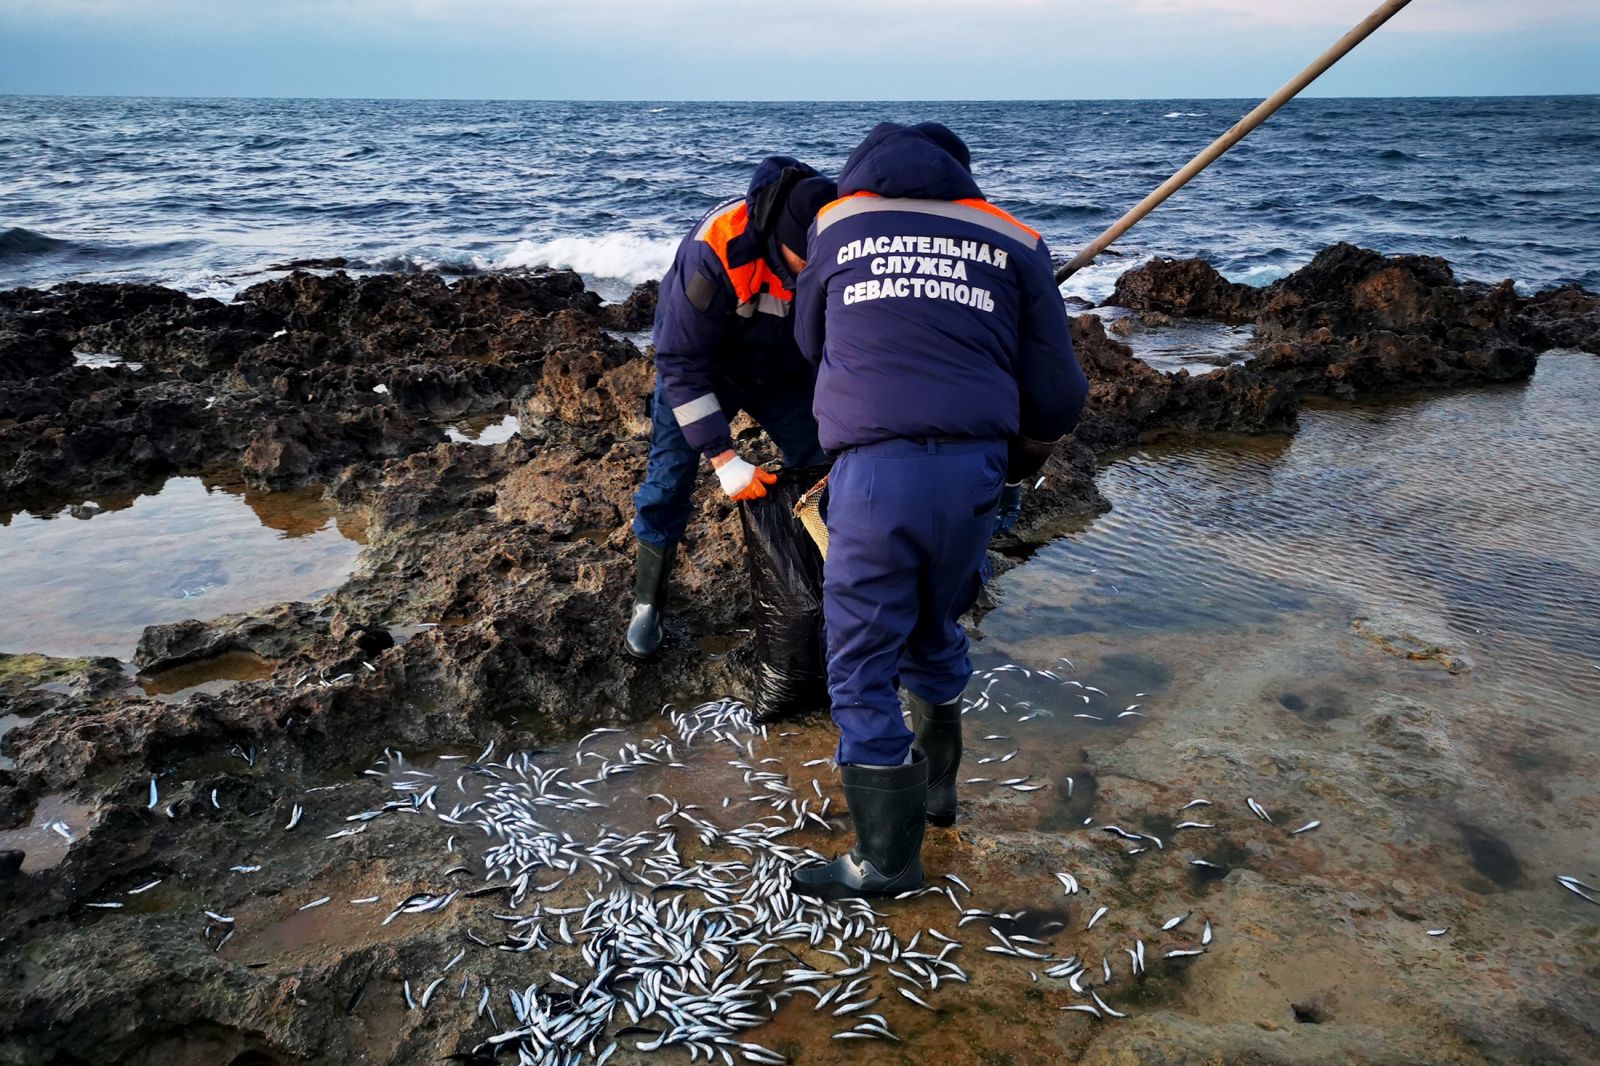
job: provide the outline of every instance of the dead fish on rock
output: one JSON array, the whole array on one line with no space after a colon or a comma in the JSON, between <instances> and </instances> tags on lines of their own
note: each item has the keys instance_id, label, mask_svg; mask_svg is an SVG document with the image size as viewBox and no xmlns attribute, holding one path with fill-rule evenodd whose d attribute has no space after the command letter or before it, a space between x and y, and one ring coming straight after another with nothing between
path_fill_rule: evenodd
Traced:
<instances>
[{"instance_id":1,"label":"dead fish on rock","mask_svg":"<svg viewBox=\"0 0 1600 1066\"><path fill-rule=\"evenodd\" d=\"M1568 875L1557 875L1555 879L1562 887L1592 903L1600 905L1600 900L1590 893L1600 892L1600 891L1580 880Z\"/></svg>"},{"instance_id":2,"label":"dead fish on rock","mask_svg":"<svg viewBox=\"0 0 1600 1066\"><path fill-rule=\"evenodd\" d=\"M1247 798L1247 804L1250 810L1259 818L1271 824L1272 819L1265 809L1253 798Z\"/></svg>"}]
</instances>

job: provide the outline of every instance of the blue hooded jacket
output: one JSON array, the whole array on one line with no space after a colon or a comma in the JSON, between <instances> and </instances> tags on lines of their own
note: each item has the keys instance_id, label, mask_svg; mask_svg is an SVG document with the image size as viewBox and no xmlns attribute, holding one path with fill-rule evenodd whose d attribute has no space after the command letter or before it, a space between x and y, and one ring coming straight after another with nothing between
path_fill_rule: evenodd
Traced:
<instances>
[{"instance_id":1,"label":"blue hooded jacket","mask_svg":"<svg viewBox=\"0 0 1600 1066\"><path fill-rule=\"evenodd\" d=\"M794 280L770 236L771 226L791 184L817 172L790 156L771 156L758 166L745 196L714 207L681 242L672 267L661 282L653 331L656 364L662 390L688 443L709 457L732 447L728 422L714 388L716 378L736 380L747 390L811 389L815 373L794 345L792 312Z\"/></svg>"},{"instance_id":2,"label":"blue hooded jacket","mask_svg":"<svg viewBox=\"0 0 1600 1066\"><path fill-rule=\"evenodd\" d=\"M1037 233L987 202L954 148L965 148L952 132L934 123L912 128L883 122L854 150L839 177L840 199L822 209L814 225L796 299L796 338L804 355L819 366L814 406L823 447L832 452L888 439L932 437L1010 438L1019 435L1050 442L1073 429L1084 404L1088 385L1072 351L1068 320L1046 245Z\"/></svg>"}]
</instances>

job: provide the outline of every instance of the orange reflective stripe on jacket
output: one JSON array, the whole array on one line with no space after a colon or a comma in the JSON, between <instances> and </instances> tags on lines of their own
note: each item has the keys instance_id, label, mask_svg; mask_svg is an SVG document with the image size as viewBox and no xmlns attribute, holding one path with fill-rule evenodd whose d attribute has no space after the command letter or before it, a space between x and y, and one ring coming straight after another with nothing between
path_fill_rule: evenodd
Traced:
<instances>
[{"instance_id":1,"label":"orange reflective stripe on jacket","mask_svg":"<svg viewBox=\"0 0 1600 1066\"><path fill-rule=\"evenodd\" d=\"M742 200L726 210L720 211L708 218L696 235L710 246L723 266L739 300L738 314L746 318L758 311L779 316L788 315L794 295L761 255L757 255L749 262L738 264L731 263L730 244L745 234L749 226L748 205Z\"/></svg>"},{"instance_id":2,"label":"orange reflective stripe on jacket","mask_svg":"<svg viewBox=\"0 0 1600 1066\"><path fill-rule=\"evenodd\" d=\"M1007 212L984 200L973 198L954 201L910 198L886 198L871 192L861 191L826 204L818 214L816 225L819 234L838 221L860 214L884 211L898 211L932 215L975 224L1016 239L1026 246L1036 246L1042 238L1039 232L1021 222Z\"/></svg>"}]
</instances>

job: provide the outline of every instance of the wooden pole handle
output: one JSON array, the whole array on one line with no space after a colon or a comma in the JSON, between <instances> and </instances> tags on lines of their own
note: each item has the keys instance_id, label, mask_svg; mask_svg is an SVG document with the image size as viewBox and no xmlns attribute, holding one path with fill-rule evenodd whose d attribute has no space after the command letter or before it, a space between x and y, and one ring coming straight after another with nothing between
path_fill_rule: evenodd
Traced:
<instances>
[{"instance_id":1,"label":"wooden pole handle","mask_svg":"<svg viewBox=\"0 0 1600 1066\"><path fill-rule=\"evenodd\" d=\"M1270 116L1407 5L1412 0L1388 0L1348 32L1281 88L1261 103L1116 221L1071 261L1057 270L1055 277L1058 285L1097 257L1102 251L1155 208L1266 120Z\"/></svg>"}]
</instances>

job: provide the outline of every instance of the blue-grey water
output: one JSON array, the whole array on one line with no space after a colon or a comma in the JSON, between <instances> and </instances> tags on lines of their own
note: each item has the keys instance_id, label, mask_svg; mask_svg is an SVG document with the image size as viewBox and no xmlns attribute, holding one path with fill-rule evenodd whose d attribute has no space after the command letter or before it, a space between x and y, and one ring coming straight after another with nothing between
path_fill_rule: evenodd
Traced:
<instances>
[{"instance_id":1,"label":"blue-grey water","mask_svg":"<svg viewBox=\"0 0 1600 1066\"><path fill-rule=\"evenodd\" d=\"M291 257L347 256L356 267L469 269L547 263L575 267L610 292L664 272L677 239L705 209L743 187L756 160L769 153L791 152L830 172L878 120L942 119L971 142L977 175L991 198L1042 229L1063 256L1091 238L1254 104L1243 100L906 103L621 103L133 99L0 97L0 288L87 278L154 281L224 295ZM1600 96L1543 98L1302 100L1291 104L1138 228L1067 291L1102 297L1118 272L1146 254L1204 255L1233 279L1261 283L1293 269L1330 241L1347 240L1389 251L1445 255L1463 276L1541 287L1568 280L1600 288Z\"/></svg>"}]
</instances>

